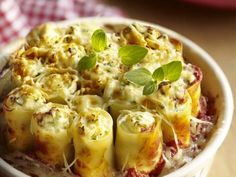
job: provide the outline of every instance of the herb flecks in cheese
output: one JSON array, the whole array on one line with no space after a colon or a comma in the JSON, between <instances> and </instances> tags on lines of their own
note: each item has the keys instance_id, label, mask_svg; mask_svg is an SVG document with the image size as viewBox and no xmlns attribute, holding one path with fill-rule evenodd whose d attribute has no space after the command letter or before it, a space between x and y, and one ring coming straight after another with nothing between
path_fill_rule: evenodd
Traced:
<instances>
[{"instance_id":1,"label":"herb flecks in cheese","mask_svg":"<svg viewBox=\"0 0 236 177\"><path fill-rule=\"evenodd\" d=\"M182 44L177 40L166 35L154 28L136 23L128 25L106 25L93 22L89 23L82 22L77 24L62 26L51 23L39 26L31 31L26 38L26 43L22 46L12 55L9 63L12 81L16 87L4 100L4 113L8 128L6 141L20 151L35 143L34 152L39 159L52 165L61 165L66 164L66 169L70 169L69 162L73 164L74 172L83 177L98 176L110 177L115 173L122 176L128 173L130 169L134 169L139 173L144 172L148 174L156 168L161 157L165 157L166 163L165 169L174 168L177 160L179 168L186 162L181 153L195 145L192 138L192 134L197 134L191 128L200 109L201 85L202 74L199 68L184 61ZM176 147L177 154L171 154L172 147ZM195 130L198 126L199 122L194 123ZM48 153L44 152L45 148Z\"/></svg>"},{"instance_id":2,"label":"herb flecks in cheese","mask_svg":"<svg viewBox=\"0 0 236 177\"><path fill-rule=\"evenodd\" d=\"M143 112L137 111L139 112L124 111L120 116L118 119L118 124L120 124L120 126L128 132L131 133L139 133L147 131L151 131L152 128L155 123L155 119L152 114L151 114L147 112Z\"/></svg>"}]
</instances>

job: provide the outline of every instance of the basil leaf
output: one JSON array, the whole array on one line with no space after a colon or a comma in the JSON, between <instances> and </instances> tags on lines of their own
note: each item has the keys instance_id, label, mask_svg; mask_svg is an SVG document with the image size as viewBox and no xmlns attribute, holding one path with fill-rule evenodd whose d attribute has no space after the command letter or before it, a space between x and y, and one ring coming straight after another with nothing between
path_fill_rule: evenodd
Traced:
<instances>
[{"instance_id":1,"label":"basil leaf","mask_svg":"<svg viewBox=\"0 0 236 177\"><path fill-rule=\"evenodd\" d=\"M129 81L136 84L140 85L144 85L148 82L152 80L152 77L150 71L146 70L148 69L143 68L139 68L139 69L132 70L126 73L124 77Z\"/></svg>"},{"instance_id":2,"label":"basil leaf","mask_svg":"<svg viewBox=\"0 0 236 177\"><path fill-rule=\"evenodd\" d=\"M148 52L148 50L144 47L143 47L136 45L126 45L128 46L124 46L119 49L119 57L120 57L123 64L127 66L131 66L137 63L145 57Z\"/></svg>"},{"instance_id":3,"label":"basil leaf","mask_svg":"<svg viewBox=\"0 0 236 177\"><path fill-rule=\"evenodd\" d=\"M79 62L77 67L78 71L84 71L84 70L92 68L96 65L97 57L95 54L91 54L90 56L85 56L81 58Z\"/></svg>"},{"instance_id":4,"label":"basil leaf","mask_svg":"<svg viewBox=\"0 0 236 177\"><path fill-rule=\"evenodd\" d=\"M173 61L167 64L162 66L164 73L164 78L172 82L178 80L181 74L182 70L182 63L179 61Z\"/></svg>"},{"instance_id":5,"label":"basil leaf","mask_svg":"<svg viewBox=\"0 0 236 177\"><path fill-rule=\"evenodd\" d=\"M152 76L154 80L162 81L164 78L164 72L162 67L157 68L153 73Z\"/></svg>"},{"instance_id":6,"label":"basil leaf","mask_svg":"<svg viewBox=\"0 0 236 177\"><path fill-rule=\"evenodd\" d=\"M97 29L99 30L96 30L93 34L91 38L92 46L94 49L95 50L98 52L103 51L107 46L107 38L105 32L101 29Z\"/></svg>"},{"instance_id":7,"label":"basil leaf","mask_svg":"<svg viewBox=\"0 0 236 177\"><path fill-rule=\"evenodd\" d=\"M153 93L156 89L156 83L152 81L151 81L147 83L146 83L143 89L143 95L149 95Z\"/></svg>"}]
</instances>

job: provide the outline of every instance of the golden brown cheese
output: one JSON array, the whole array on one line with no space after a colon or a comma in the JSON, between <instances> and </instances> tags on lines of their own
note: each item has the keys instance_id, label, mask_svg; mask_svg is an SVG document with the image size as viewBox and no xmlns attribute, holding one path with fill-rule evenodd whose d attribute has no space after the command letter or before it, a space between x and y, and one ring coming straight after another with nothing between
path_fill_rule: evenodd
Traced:
<instances>
[{"instance_id":1,"label":"golden brown cheese","mask_svg":"<svg viewBox=\"0 0 236 177\"><path fill-rule=\"evenodd\" d=\"M3 105L4 117L7 123L7 128L6 132L7 142L10 147L16 150L28 150L32 148L33 142L33 137L31 133L30 128L31 119L32 115L35 111L46 103L46 98L47 96L39 89L35 87L27 85L22 85L22 86L15 89L11 91L5 99Z\"/></svg>"},{"instance_id":2,"label":"golden brown cheese","mask_svg":"<svg viewBox=\"0 0 236 177\"><path fill-rule=\"evenodd\" d=\"M52 103L48 103L43 106L33 114L31 124L31 131L34 137L34 150L37 157L44 162L50 165L54 165L58 166L63 167L65 162L71 162L73 157L73 151L72 142L71 127L73 120L77 117L77 113L71 110L68 106Z\"/></svg>"},{"instance_id":3,"label":"golden brown cheese","mask_svg":"<svg viewBox=\"0 0 236 177\"><path fill-rule=\"evenodd\" d=\"M76 173L83 177L105 177L112 176L113 162L113 121L110 115L104 110L100 108L90 108L84 111L79 114L79 118L74 120L73 125L73 139L75 151L75 158L76 162L74 167Z\"/></svg>"},{"instance_id":4,"label":"golden brown cheese","mask_svg":"<svg viewBox=\"0 0 236 177\"><path fill-rule=\"evenodd\" d=\"M35 152L37 157L46 163L53 165L66 166L67 171L73 165L76 173L83 177L110 177L114 168L113 160L115 156L116 167L121 173L132 168L140 172L149 173L158 167L158 163L163 153L163 143L167 146L174 142L178 144L180 148L187 148L190 144L190 133L191 117L198 115L200 108L199 99L201 95L201 78L198 71L193 65L185 63L183 56L183 47L179 41L164 34L154 28L136 23L126 26L118 31L101 25L90 23L82 23L64 27L60 27L52 23L35 27L26 37L26 43L12 55L10 62L11 76L15 86L22 86L11 93L5 100L6 105L4 109L5 115L8 125L7 139L9 144L13 144L18 150L25 150L32 142L32 135L35 140ZM179 79L173 82L163 81L151 95L143 95L143 87L128 81L124 76L129 71L143 67L152 72L159 67L173 61L181 61L183 69ZM147 55L139 62L129 67L124 65L119 54L119 49L127 45L138 45L147 49ZM96 51L93 47L91 38L96 29L104 29L108 45L101 51ZM83 57L97 54L96 65L89 69L79 70L78 64ZM21 100L12 98L13 93L21 92L22 88L30 90L31 94L22 97L27 97L21 106ZM115 133L115 152L113 148L113 129ZM73 149L75 151L73 164L67 164L72 161ZM22 132L21 127L26 124L27 129ZM10 136L10 131L15 132L14 136ZM22 115L18 121L16 114ZM38 99L31 99L35 94ZM30 112L23 112L26 108ZM20 136L23 141L18 141ZM11 111L12 107L17 111ZM32 133L29 131L30 124Z\"/></svg>"},{"instance_id":5,"label":"golden brown cheese","mask_svg":"<svg viewBox=\"0 0 236 177\"><path fill-rule=\"evenodd\" d=\"M159 161L162 153L162 140L161 123L161 119L157 116L155 116L148 112L132 111L123 111L118 118L117 121L116 143L115 146L116 162L119 170L126 170L132 168L134 168L141 172L148 173L155 169L156 165Z\"/></svg>"},{"instance_id":6,"label":"golden brown cheese","mask_svg":"<svg viewBox=\"0 0 236 177\"><path fill-rule=\"evenodd\" d=\"M155 110L163 115L162 128L163 135L165 143L169 143L177 141L176 143L184 147L188 147L190 144L190 125L192 106L192 101L190 96L186 89L179 87L178 80L176 83L170 84L166 83L160 86L160 89L155 93L142 100L141 104L150 109L154 109ZM177 139L174 137L177 136Z\"/></svg>"},{"instance_id":7,"label":"golden brown cheese","mask_svg":"<svg viewBox=\"0 0 236 177\"><path fill-rule=\"evenodd\" d=\"M104 103L102 98L96 95L78 95L74 96L74 97L71 102L71 108L75 110L75 111L79 113L84 111L90 108L97 107L98 107L102 108Z\"/></svg>"},{"instance_id":8,"label":"golden brown cheese","mask_svg":"<svg viewBox=\"0 0 236 177\"><path fill-rule=\"evenodd\" d=\"M43 74L39 76L35 82L35 86L40 88L43 91L48 94L49 100L53 102L62 103L64 103L76 92L78 79L77 73L75 70L67 69L63 69L51 68L47 70L43 73Z\"/></svg>"}]
</instances>

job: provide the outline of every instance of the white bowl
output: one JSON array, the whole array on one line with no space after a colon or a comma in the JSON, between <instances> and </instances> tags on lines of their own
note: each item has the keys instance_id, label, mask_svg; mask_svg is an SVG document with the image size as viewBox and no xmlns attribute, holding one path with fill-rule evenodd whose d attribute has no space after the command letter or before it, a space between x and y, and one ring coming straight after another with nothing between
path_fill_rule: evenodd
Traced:
<instances>
[{"instance_id":1,"label":"white bowl","mask_svg":"<svg viewBox=\"0 0 236 177\"><path fill-rule=\"evenodd\" d=\"M124 18L97 18L91 17L89 18L81 18L76 20L70 21L64 21L56 23L60 26L64 26L70 24L84 22L89 22L101 24L128 24L136 22L155 27L164 33L179 40L183 43L184 49L184 56L189 62L194 64L200 67L203 72L203 76L202 89L204 93L210 93L210 95L216 97L216 103L218 119L216 127L206 146L200 154L189 163L185 164L184 166L169 174L164 177L205 177L207 174L212 162L215 155L217 151L222 144L229 130L233 114L233 98L231 90L228 82L223 72L211 56L210 56L202 49L196 44L190 40L179 34L171 30L158 25L136 20ZM0 158L0 171L5 175L12 177L30 177L24 174L13 167ZM18 40L5 47L0 50L0 70L2 68L1 63L6 63L3 62L4 56L8 56L10 52L14 51L25 40Z\"/></svg>"}]
</instances>

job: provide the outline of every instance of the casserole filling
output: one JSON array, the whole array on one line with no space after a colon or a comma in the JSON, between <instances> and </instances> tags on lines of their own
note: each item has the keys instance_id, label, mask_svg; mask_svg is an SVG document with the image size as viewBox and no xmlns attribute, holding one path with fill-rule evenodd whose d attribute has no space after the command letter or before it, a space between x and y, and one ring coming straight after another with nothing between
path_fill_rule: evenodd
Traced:
<instances>
[{"instance_id":1,"label":"casserole filling","mask_svg":"<svg viewBox=\"0 0 236 177\"><path fill-rule=\"evenodd\" d=\"M25 43L11 55L9 62L10 78L9 87L14 88L7 96L0 93L3 103L3 115L1 115L1 133L5 135L1 140L1 157L15 167L32 176L71 176L78 175L82 177L155 177L165 175L191 161L204 147L216 121L215 109L210 97L203 95L201 91L202 72L200 68L190 63L186 62L183 56L183 45L177 40L161 33L158 29L140 24L120 25L114 25L83 23L62 27L52 23L48 23L35 28L27 35Z\"/></svg>"}]
</instances>

